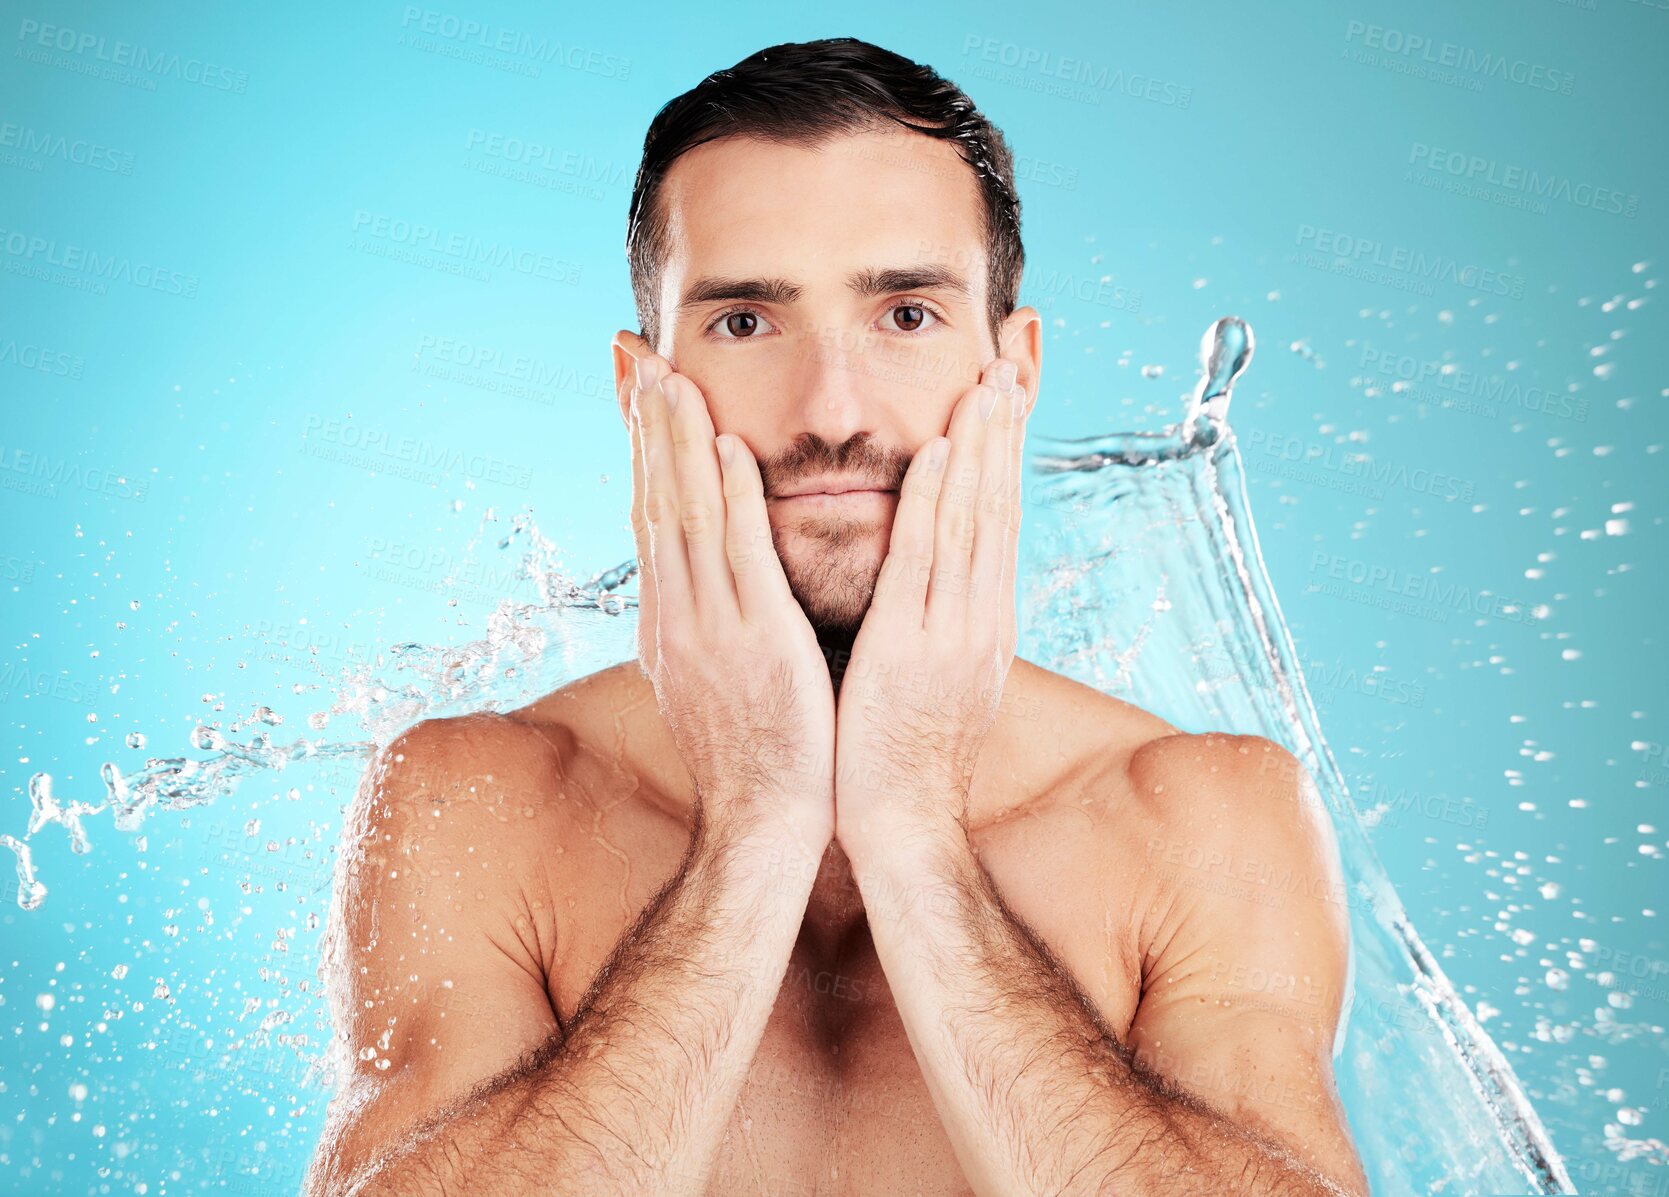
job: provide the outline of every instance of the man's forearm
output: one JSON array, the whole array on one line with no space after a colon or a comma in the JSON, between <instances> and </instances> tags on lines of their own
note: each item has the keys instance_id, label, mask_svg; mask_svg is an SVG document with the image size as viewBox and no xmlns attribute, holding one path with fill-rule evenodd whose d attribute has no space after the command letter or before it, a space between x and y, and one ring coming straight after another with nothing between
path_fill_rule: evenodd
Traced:
<instances>
[{"instance_id":1,"label":"man's forearm","mask_svg":"<svg viewBox=\"0 0 1669 1197\"><path fill-rule=\"evenodd\" d=\"M1055 956L1006 907L961 833L945 830L895 837L893 843L913 845L853 862L876 950L929 1090L969 1182L982 1197L1014 1197L1021 1194L1343 1193L1324 1176L1254 1138L1198 1101L1165 1089L1137 1068Z\"/></svg>"},{"instance_id":2,"label":"man's forearm","mask_svg":"<svg viewBox=\"0 0 1669 1197\"><path fill-rule=\"evenodd\" d=\"M790 835L751 831L744 836L697 837L682 867L619 942L581 1003L565 1041L551 1043L417 1130L406 1144L369 1167L348 1191L355 1197L474 1193L501 1195L544 1193L558 1179L565 1194L700 1194L784 977L818 866L811 847Z\"/></svg>"}]
</instances>

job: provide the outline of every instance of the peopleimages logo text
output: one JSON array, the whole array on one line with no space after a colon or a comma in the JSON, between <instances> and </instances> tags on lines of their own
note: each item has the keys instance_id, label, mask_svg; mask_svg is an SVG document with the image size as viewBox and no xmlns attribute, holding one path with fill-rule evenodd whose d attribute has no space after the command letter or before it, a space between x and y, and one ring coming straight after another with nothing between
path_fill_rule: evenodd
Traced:
<instances>
[{"instance_id":1,"label":"peopleimages logo text","mask_svg":"<svg viewBox=\"0 0 1669 1197\"><path fill-rule=\"evenodd\" d=\"M358 425L352 422L310 415L305 420L303 439L314 443L310 451L313 456L329 458L337 455L325 450L333 448L384 457L408 466L442 475L460 474L473 480L491 482L526 489L531 485L531 468L503 461L486 453L472 452L375 427ZM349 456L336 458L352 464L363 464L353 458L350 452ZM402 472L384 467L389 474Z\"/></svg>"},{"instance_id":2,"label":"peopleimages logo text","mask_svg":"<svg viewBox=\"0 0 1669 1197\"><path fill-rule=\"evenodd\" d=\"M1538 198L1562 200L1575 206L1632 218L1638 212L1640 196L1576 180L1567 176L1548 174L1483 156L1415 142L1410 149L1409 164L1474 184L1484 184Z\"/></svg>"},{"instance_id":3,"label":"peopleimages logo text","mask_svg":"<svg viewBox=\"0 0 1669 1197\"><path fill-rule=\"evenodd\" d=\"M86 247L16 230L0 229L0 254L34 266L46 265L75 273L83 273L101 281L128 283L143 289L192 298L197 295L199 283L197 276L115 254L102 254Z\"/></svg>"},{"instance_id":4,"label":"peopleimages logo text","mask_svg":"<svg viewBox=\"0 0 1669 1197\"><path fill-rule=\"evenodd\" d=\"M1447 581L1431 575L1411 573L1389 566L1347 558L1317 549L1311 555L1310 574L1325 573L1328 578L1368 591L1382 591L1388 595L1403 597L1434 607L1526 623L1539 621L1549 614L1548 606L1505 597L1489 591L1475 591L1465 584Z\"/></svg>"},{"instance_id":5,"label":"peopleimages logo text","mask_svg":"<svg viewBox=\"0 0 1669 1197\"><path fill-rule=\"evenodd\" d=\"M83 371L83 363L81 358L68 352L13 340L0 341L0 364L57 376L79 379Z\"/></svg>"},{"instance_id":6,"label":"peopleimages logo text","mask_svg":"<svg viewBox=\"0 0 1669 1197\"><path fill-rule=\"evenodd\" d=\"M1435 41L1423 35L1351 19L1347 25L1346 39L1383 53L1503 80L1565 95L1573 94L1575 74L1521 59L1514 59L1445 41Z\"/></svg>"},{"instance_id":7,"label":"peopleimages logo text","mask_svg":"<svg viewBox=\"0 0 1669 1197\"><path fill-rule=\"evenodd\" d=\"M1381 350L1365 342L1360 355L1360 366L1392 379L1394 393L1412 393L1415 398L1430 397L1440 401L1458 396L1581 422L1587 421L1589 405L1586 398L1511 379L1502 374L1487 374L1444 361L1418 358L1410 354ZM1432 390L1444 393L1431 396Z\"/></svg>"},{"instance_id":8,"label":"peopleimages logo text","mask_svg":"<svg viewBox=\"0 0 1669 1197\"><path fill-rule=\"evenodd\" d=\"M520 56L542 63L559 65L575 70L621 80L629 78L632 63L628 58L569 43L543 35L493 25L487 22L409 5L403 9L401 27L496 52Z\"/></svg>"},{"instance_id":9,"label":"peopleimages logo text","mask_svg":"<svg viewBox=\"0 0 1669 1197\"><path fill-rule=\"evenodd\" d=\"M1521 299L1525 290L1525 280L1520 276L1460 262L1446 255L1426 253L1397 246L1388 246L1381 241L1301 223L1297 236L1297 243L1333 257L1430 280L1443 281L1500 295Z\"/></svg>"},{"instance_id":10,"label":"peopleimages logo text","mask_svg":"<svg viewBox=\"0 0 1669 1197\"><path fill-rule=\"evenodd\" d=\"M116 66L127 67L146 74L175 78L191 83L241 94L247 90L248 76L246 72L165 51L154 50L134 43L25 18L19 26L18 41L63 53L92 58Z\"/></svg>"},{"instance_id":11,"label":"peopleimages logo text","mask_svg":"<svg viewBox=\"0 0 1669 1197\"><path fill-rule=\"evenodd\" d=\"M359 209L354 214L352 228L354 232L394 244L441 255L469 264L508 269L518 273L571 285L580 282L581 266L551 254L463 233L450 233L426 224Z\"/></svg>"},{"instance_id":12,"label":"peopleimages logo text","mask_svg":"<svg viewBox=\"0 0 1669 1197\"><path fill-rule=\"evenodd\" d=\"M0 125L0 146L25 154L57 159L88 168L129 175L133 172L133 154L82 138L72 138L62 134L3 121Z\"/></svg>"}]
</instances>

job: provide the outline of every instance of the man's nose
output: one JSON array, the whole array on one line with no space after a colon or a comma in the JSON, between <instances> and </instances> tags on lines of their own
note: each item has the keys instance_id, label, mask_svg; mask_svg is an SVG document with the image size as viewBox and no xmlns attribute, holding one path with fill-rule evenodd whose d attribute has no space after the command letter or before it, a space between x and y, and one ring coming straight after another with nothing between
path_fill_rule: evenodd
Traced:
<instances>
[{"instance_id":1,"label":"man's nose","mask_svg":"<svg viewBox=\"0 0 1669 1197\"><path fill-rule=\"evenodd\" d=\"M877 386L865 368L870 360L867 343L857 334L839 335L832 332L809 343L790 374L789 384L793 389L789 405L796 413L801 430L814 433L829 444L840 445L859 433L875 433Z\"/></svg>"}]
</instances>

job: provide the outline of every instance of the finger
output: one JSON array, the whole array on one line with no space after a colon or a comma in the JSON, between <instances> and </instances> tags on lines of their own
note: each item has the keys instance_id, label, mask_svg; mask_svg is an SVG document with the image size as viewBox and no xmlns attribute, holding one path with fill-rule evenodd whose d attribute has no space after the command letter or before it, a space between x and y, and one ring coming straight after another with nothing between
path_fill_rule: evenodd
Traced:
<instances>
[{"instance_id":1,"label":"finger","mask_svg":"<svg viewBox=\"0 0 1669 1197\"><path fill-rule=\"evenodd\" d=\"M732 620L739 616L738 598L727 559L725 499L711 420L704 395L692 380L673 371L662 383L663 394L674 401L669 418L676 465L680 520L697 614Z\"/></svg>"},{"instance_id":2,"label":"finger","mask_svg":"<svg viewBox=\"0 0 1669 1197\"><path fill-rule=\"evenodd\" d=\"M660 382L670 371L667 363L657 355L642 359L643 383L636 398L646 463L645 519L649 529L651 558L656 577L657 614L693 611L692 583L679 516L675 453L669 421L670 414Z\"/></svg>"},{"instance_id":3,"label":"finger","mask_svg":"<svg viewBox=\"0 0 1669 1197\"><path fill-rule=\"evenodd\" d=\"M1034 401L1024 386L1016 385L1013 398L1010 463L1010 481L1006 551L1004 555L1003 608L1006 618L1004 646L1011 652L1017 647L1017 618L1014 595L1017 578L1017 562L1023 503L1024 437Z\"/></svg>"},{"instance_id":4,"label":"finger","mask_svg":"<svg viewBox=\"0 0 1669 1197\"><path fill-rule=\"evenodd\" d=\"M727 433L715 438L721 466L726 520L726 552L742 619L758 625L766 624L772 611L779 611L794 598L773 542L761 476L754 455L740 437ZM728 449L730 462L723 461Z\"/></svg>"},{"instance_id":5,"label":"finger","mask_svg":"<svg viewBox=\"0 0 1669 1197\"><path fill-rule=\"evenodd\" d=\"M883 618L902 630L919 631L924 625L926 594L932 562L935 517L941 479L950 445L947 437L937 437L923 445L914 457L902 483L889 540L889 551L878 576L871 611L878 608Z\"/></svg>"},{"instance_id":6,"label":"finger","mask_svg":"<svg viewBox=\"0 0 1669 1197\"><path fill-rule=\"evenodd\" d=\"M645 517L646 469L638 408L638 389L634 380L631 385L629 430L631 447L633 491L629 520L636 547L638 566L638 644L640 664L651 676L655 672L657 659L656 646L657 608L655 574L653 566L649 527Z\"/></svg>"},{"instance_id":7,"label":"finger","mask_svg":"<svg viewBox=\"0 0 1669 1197\"><path fill-rule=\"evenodd\" d=\"M1004 370L1002 358L996 360L986 376L996 389L996 402L988 423L974 541L970 568L972 593L998 605L995 613L1000 631L1003 599L1011 593L1013 566L1007 559L1012 527L1017 522L1016 427L1015 423L1017 386L1011 370Z\"/></svg>"},{"instance_id":8,"label":"finger","mask_svg":"<svg viewBox=\"0 0 1669 1197\"><path fill-rule=\"evenodd\" d=\"M936 515L932 568L925 608L926 626L965 627L969 602L969 583L986 427L983 404L996 396L993 388L982 382L969 389L955 409L949 426L950 452L943 474Z\"/></svg>"}]
</instances>

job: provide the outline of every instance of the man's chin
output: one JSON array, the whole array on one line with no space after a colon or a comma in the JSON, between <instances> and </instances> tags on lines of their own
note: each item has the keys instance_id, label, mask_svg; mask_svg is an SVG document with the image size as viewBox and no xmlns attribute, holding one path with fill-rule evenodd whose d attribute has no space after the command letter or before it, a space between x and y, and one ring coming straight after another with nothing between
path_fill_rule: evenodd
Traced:
<instances>
[{"instance_id":1,"label":"man's chin","mask_svg":"<svg viewBox=\"0 0 1669 1197\"><path fill-rule=\"evenodd\" d=\"M809 560L791 558L784 561L784 569L791 591L820 637L849 639L861 626L873 598L881 561L866 553L834 552Z\"/></svg>"},{"instance_id":2,"label":"man's chin","mask_svg":"<svg viewBox=\"0 0 1669 1197\"><path fill-rule=\"evenodd\" d=\"M890 521L884 526L872 521L825 517L787 522L787 526L772 524L773 543L792 593L819 636L850 638L862 624L870 604L890 537Z\"/></svg>"},{"instance_id":3,"label":"man's chin","mask_svg":"<svg viewBox=\"0 0 1669 1197\"><path fill-rule=\"evenodd\" d=\"M868 585L831 589L827 587L815 588L809 593L796 591L795 595L806 615L808 621L820 637L835 639L854 636L862 624L873 596L873 580Z\"/></svg>"}]
</instances>

